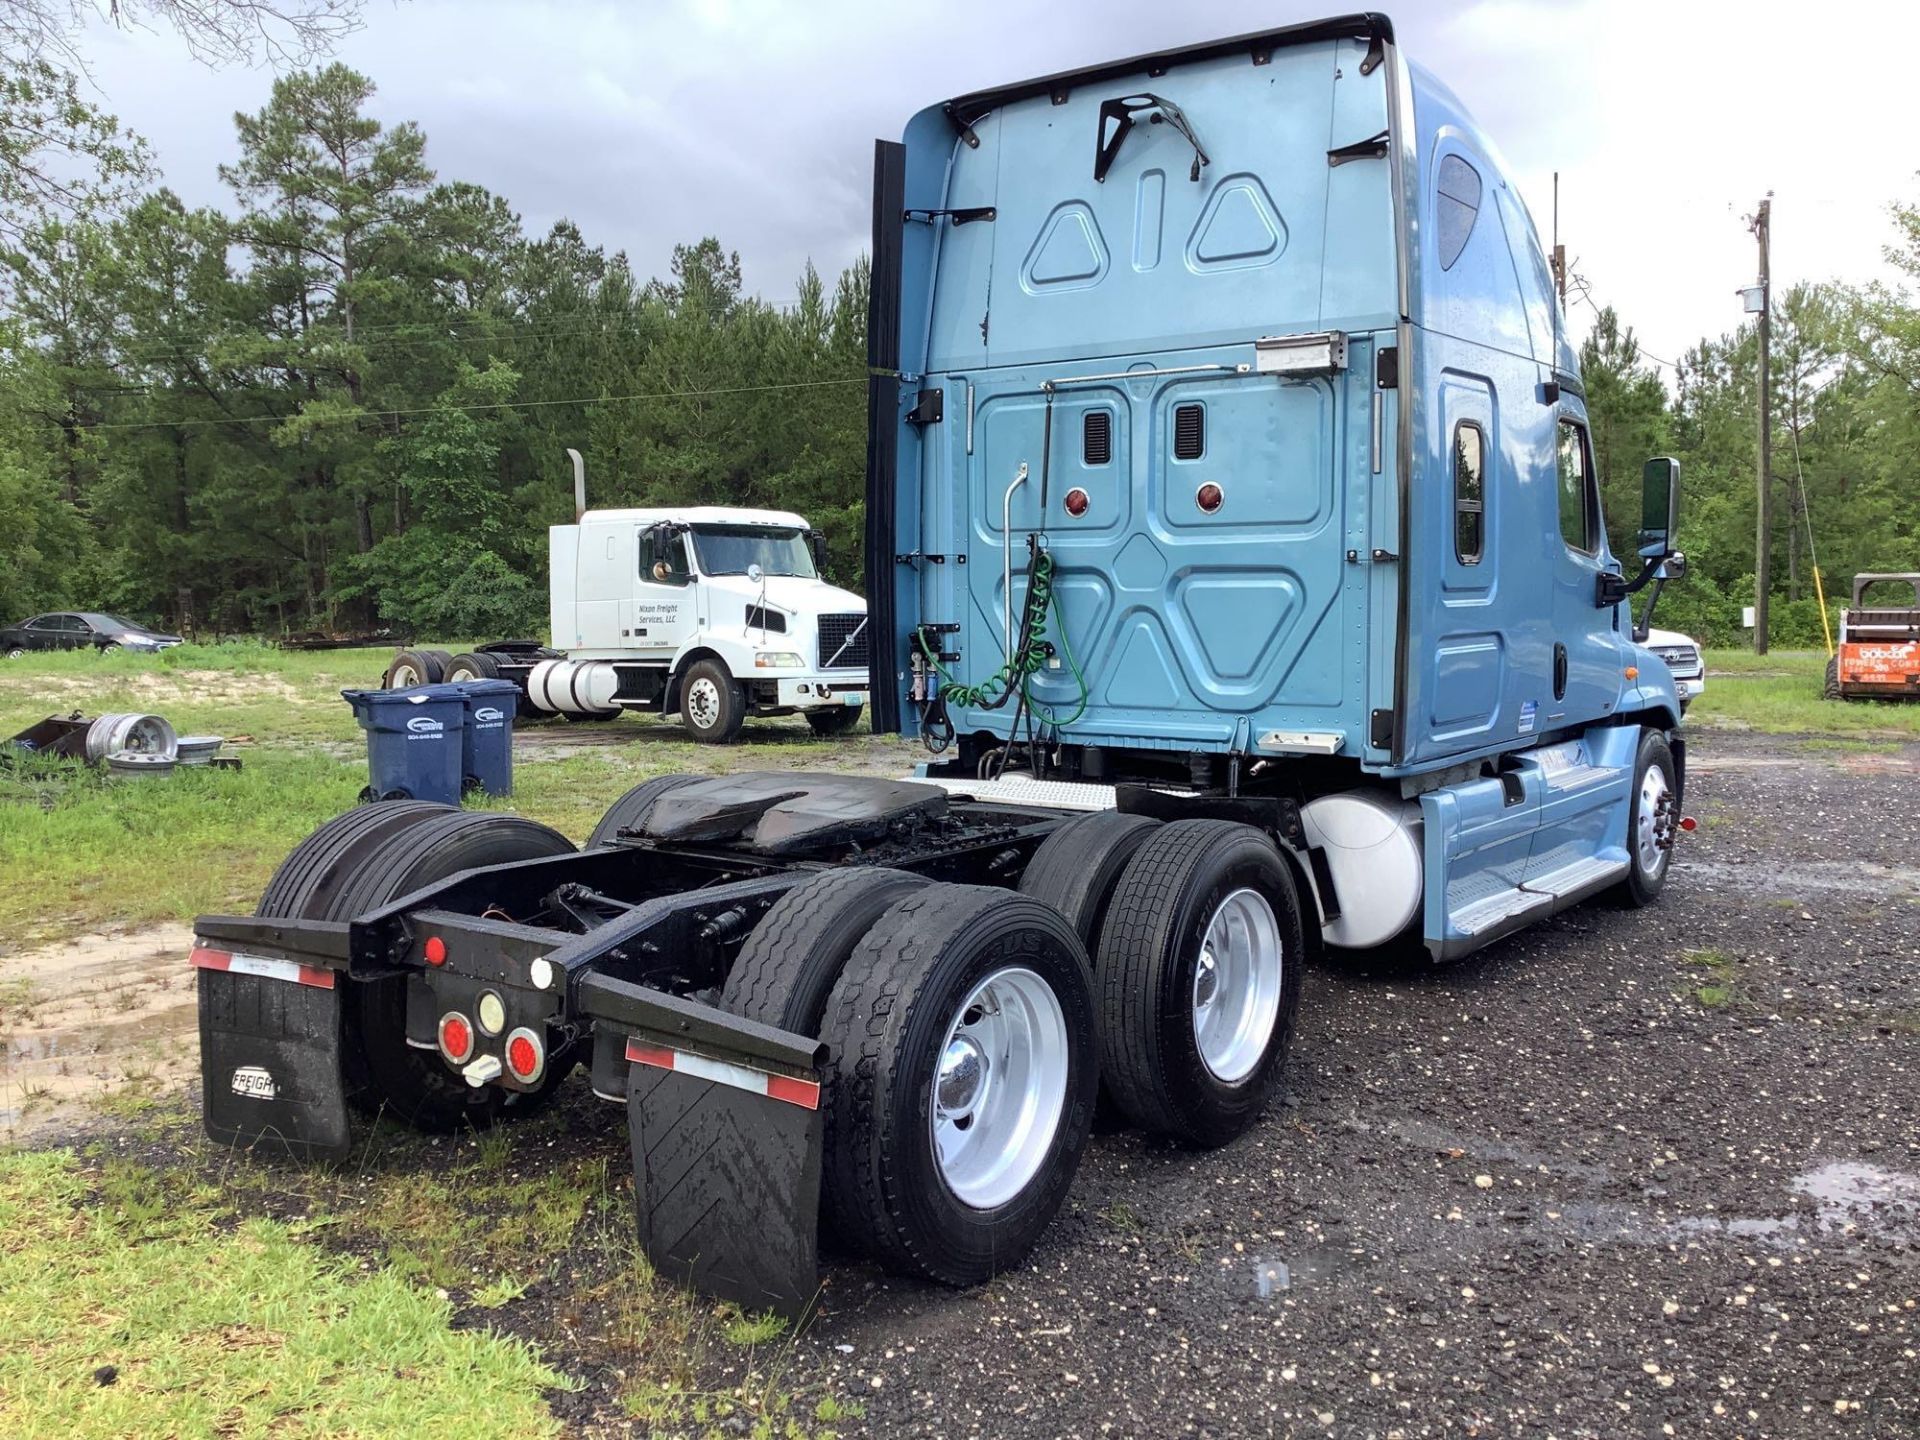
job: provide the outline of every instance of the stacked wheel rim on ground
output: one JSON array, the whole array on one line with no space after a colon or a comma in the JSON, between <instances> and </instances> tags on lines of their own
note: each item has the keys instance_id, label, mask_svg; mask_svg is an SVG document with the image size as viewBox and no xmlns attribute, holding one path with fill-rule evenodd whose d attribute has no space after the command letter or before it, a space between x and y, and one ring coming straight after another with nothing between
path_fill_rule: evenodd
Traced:
<instances>
[{"instance_id":1,"label":"stacked wheel rim on ground","mask_svg":"<svg viewBox=\"0 0 1920 1440\"><path fill-rule=\"evenodd\" d=\"M115 712L100 715L89 725L84 742L85 755L90 763L101 764L114 754L126 752L174 756L177 751L177 738L171 724L162 716L130 712Z\"/></svg>"}]
</instances>

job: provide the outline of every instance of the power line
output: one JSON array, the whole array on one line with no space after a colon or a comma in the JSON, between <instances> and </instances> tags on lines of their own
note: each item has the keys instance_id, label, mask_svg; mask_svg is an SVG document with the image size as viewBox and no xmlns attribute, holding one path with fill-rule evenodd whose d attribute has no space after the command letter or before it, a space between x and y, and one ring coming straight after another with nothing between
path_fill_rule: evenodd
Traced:
<instances>
[{"instance_id":1,"label":"power line","mask_svg":"<svg viewBox=\"0 0 1920 1440\"><path fill-rule=\"evenodd\" d=\"M573 397L559 399L495 402L460 405L433 405L383 410L365 410L341 420L363 421L442 413L533 409L565 405L584 405L694 399L850 385L865 385L868 377L862 376L835 379L715 388L698 390ZM283 422L301 418L301 411L276 414L230 417L181 418L131 422L106 422L82 427L90 431L246 425Z\"/></svg>"}]
</instances>

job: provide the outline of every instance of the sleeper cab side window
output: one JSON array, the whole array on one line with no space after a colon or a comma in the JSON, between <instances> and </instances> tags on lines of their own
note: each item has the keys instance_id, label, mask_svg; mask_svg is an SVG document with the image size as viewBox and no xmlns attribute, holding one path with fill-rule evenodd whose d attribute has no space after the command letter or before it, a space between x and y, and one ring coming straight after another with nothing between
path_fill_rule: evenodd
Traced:
<instances>
[{"instance_id":1,"label":"sleeper cab side window","mask_svg":"<svg viewBox=\"0 0 1920 1440\"><path fill-rule=\"evenodd\" d=\"M1482 180L1475 168L1458 154L1448 154L1440 161L1436 184L1436 240L1441 270L1450 270L1461 254L1472 232L1482 198Z\"/></svg>"},{"instance_id":2,"label":"sleeper cab side window","mask_svg":"<svg viewBox=\"0 0 1920 1440\"><path fill-rule=\"evenodd\" d=\"M1574 551L1591 555L1597 552L1597 500L1594 494L1586 431L1578 421L1564 419L1559 422L1558 465L1558 507L1561 532L1566 545Z\"/></svg>"},{"instance_id":3,"label":"sleeper cab side window","mask_svg":"<svg viewBox=\"0 0 1920 1440\"><path fill-rule=\"evenodd\" d=\"M1483 431L1477 423L1462 421L1455 425L1452 448L1455 546L1456 559L1463 565L1478 565L1483 557L1485 545L1485 478L1487 447Z\"/></svg>"}]
</instances>

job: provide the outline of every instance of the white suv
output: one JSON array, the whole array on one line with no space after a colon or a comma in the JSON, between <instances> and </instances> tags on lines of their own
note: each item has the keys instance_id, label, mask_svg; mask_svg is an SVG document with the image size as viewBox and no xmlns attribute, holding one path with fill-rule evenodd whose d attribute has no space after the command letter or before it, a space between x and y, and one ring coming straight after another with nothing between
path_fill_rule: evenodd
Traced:
<instances>
[{"instance_id":1,"label":"white suv","mask_svg":"<svg viewBox=\"0 0 1920 1440\"><path fill-rule=\"evenodd\" d=\"M1672 674L1683 711L1705 690L1705 670L1701 649L1693 639L1679 632L1657 629L1651 629L1644 644L1666 663Z\"/></svg>"}]
</instances>

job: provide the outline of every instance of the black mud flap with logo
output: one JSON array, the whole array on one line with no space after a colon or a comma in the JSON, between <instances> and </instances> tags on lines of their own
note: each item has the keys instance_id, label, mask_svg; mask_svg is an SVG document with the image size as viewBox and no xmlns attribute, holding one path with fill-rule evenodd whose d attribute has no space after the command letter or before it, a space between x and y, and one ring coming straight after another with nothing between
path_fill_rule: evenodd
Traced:
<instances>
[{"instance_id":1,"label":"black mud flap with logo","mask_svg":"<svg viewBox=\"0 0 1920 1440\"><path fill-rule=\"evenodd\" d=\"M632 1150L638 1235L651 1264L663 1275L711 1296L800 1319L818 1296L817 1235L823 1129L819 1067L826 1048L816 1041L719 1012L714 1008L600 975L581 981L581 1010L594 1017L594 1089L605 1097L625 1093Z\"/></svg>"},{"instance_id":2,"label":"black mud flap with logo","mask_svg":"<svg viewBox=\"0 0 1920 1440\"><path fill-rule=\"evenodd\" d=\"M213 1141L304 1159L342 1159L351 1149L342 1053L342 988L347 982L347 926L315 922L209 916L198 920L192 962L197 971L204 1126Z\"/></svg>"}]
</instances>

